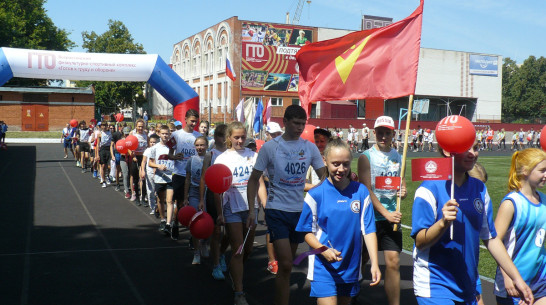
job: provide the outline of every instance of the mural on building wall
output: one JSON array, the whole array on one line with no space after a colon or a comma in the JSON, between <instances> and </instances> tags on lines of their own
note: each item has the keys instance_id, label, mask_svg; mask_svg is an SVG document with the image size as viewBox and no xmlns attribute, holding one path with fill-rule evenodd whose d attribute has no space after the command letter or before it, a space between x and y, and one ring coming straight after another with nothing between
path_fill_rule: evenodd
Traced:
<instances>
[{"instance_id":1,"label":"mural on building wall","mask_svg":"<svg viewBox=\"0 0 546 305\"><path fill-rule=\"evenodd\" d=\"M242 23L242 90L248 92L270 91L293 92L297 92L298 88L298 72L296 59L295 55L303 45L313 42L313 32L311 29L285 25L274 25L262 23Z\"/></svg>"}]
</instances>

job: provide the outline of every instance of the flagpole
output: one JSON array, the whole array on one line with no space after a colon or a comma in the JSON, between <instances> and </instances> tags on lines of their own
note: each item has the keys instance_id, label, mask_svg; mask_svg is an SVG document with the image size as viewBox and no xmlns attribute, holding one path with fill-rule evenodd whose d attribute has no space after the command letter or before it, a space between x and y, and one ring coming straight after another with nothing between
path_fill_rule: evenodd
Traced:
<instances>
[{"instance_id":1,"label":"flagpole","mask_svg":"<svg viewBox=\"0 0 546 305\"><path fill-rule=\"evenodd\" d=\"M404 179L406 166L406 160L408 145L408 138L411 118L412 110L414 96L413 94L409 96L408 108L406 118L406 125L404 137L403 151L400 176L401 177L400 182L400 193L401 191L402 183ZM400 213L401 200L401 196L397 196L396 207L396 211ZM393 230L396 231L398 230L398 224L394 224Z\"/></svg>"},{"instance_id":2,"label":"flagpole","mask_svg":"<svg viewBox=\"0 0 546 305\"><path fill-rule=\"evenodd\" d=\"M454 157L451 153L452 169L451 186L451 194L450 199L453 200L454 198L454 183L455 185L454 176ZM450 239L453 240L453 225L454 227L453 221L450 226Z\"/></svg>"}]
</instances>

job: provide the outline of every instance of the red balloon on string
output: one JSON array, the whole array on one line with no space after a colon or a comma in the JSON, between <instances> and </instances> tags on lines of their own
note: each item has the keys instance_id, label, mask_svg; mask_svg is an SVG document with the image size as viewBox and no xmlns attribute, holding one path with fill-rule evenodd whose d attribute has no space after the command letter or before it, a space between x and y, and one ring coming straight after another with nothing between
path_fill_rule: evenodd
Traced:
<instances>
[{"instance_id":1,"label":"red balloon on string","mask_svg":"<svg viewBox=\"0 0 546 305\"><path fill-rule=\"evenodd\" d=\"M128 149L132 150L136 150L138 147L138 139L137 137L133 135L129 135L129 136L125 138L125 144Z\"/></svg>"},{"instance_id":2,"label":"red balloon on string","mask_svg":"<svg viewBox=\"0 0 546 305\"><path fill-rule=\"evenodd\" d=\"M124 120L124 117L123 113L119 113L115 115L115 120L118 122L120 122Z\"/></svg>"},{"instance_id":3,"label":"red balloon on string","mask_svg":"<svg viewBox=\"0 0 546 305\"><path fill-rule=\"evenodd\" d=\"M452 115L444 118L436 125L436 137L438 144L444 151L452 153L462 153L468 151L474 144L476 136L475 126L465 117L457 115Z\"/></svg>"},{"instance_id":4,"label":"red balloon on string","mask_svg":"<svg viewBox=\"0 0 546 305\"><path fill-rule=\"evenodd\" d=\"M230 169L226 165L222 164L214 164L207 169L205 173L205 181L207 186L212 192L217 193L222 193L226 191L230 188L232 181L232 174Z\"/></svg>"},{"instance_id":5,"label":"red balloon on string","mask_svg":"<svg viewBox=\"0 0 546 305\"><path fill-rule=\"evenodd\" d=\"M542 128L540 136L540 144L542 149L546 151L546 125Z\"/></svg>"},{"instance_id":6,"label":"red balloon on string","mask_svg":"<svg viewBox=\"0 0 546 305\"><path fill-rule=\"evenodd\" d=\"M184 226L189 226L193 216L197 213L196 209L193 207L188 205L179 210L178 214L177 215L178 221Z\"/></svg>"},{"instance_id":7,"label":"red balloon on string","mask_svg":"<svg viewBox=\"0 0 546 305\"><path fill-rule=\"evenodd\" d=\"M73 127L77 127L78 123L79 122L75 119L72 119L70 122L70 126Z\"/></svg>"},{"instance_id":8,"label":"red balloon on string","mask_svg":"<svg viewBox=\"0 0 546 305\"><path fill-rule=\"evenodd\" d=\"M119 140L118 140L115 145L117 152L121 153L119 154L123 154L127 153L128 148L126 146L125 140L123 139Z\"/></svg>"},{"instance_id":9,"label":"red balloon on string","mask_svg":"<svg viewBox=\"0 0 546 305\"><path fill-rule=\"evenodd\" d=\"M190 232L193 237L197 239L206 239L211 236L214 230L214 222L212 218L208 213L204 212L198 212L193 216L189 226L190 228Z\"/></svg>"},{"instance_id":10,"label":"red balloon on string","mask_svg":"<svg viewBox=\"0 0 546 305\"><path fill-rule=\"evenodd\" d=\"M261 148L265 142L265 141L257 139L255 142L256 142L257 150L257 152L259 152Z\"/></svg>"},{"instance_id":11,"label":"red balloon on string","mask_svg":"<svg viewBox=\"0 0 546 305\"><path fill-rule=\"evenodd\" d=\"M309 124L307 124L304 129L300 137L311 142L311 143L315 143L314 140L314 131L316 128L316 126Z\"/></svg>"}]
</instances>

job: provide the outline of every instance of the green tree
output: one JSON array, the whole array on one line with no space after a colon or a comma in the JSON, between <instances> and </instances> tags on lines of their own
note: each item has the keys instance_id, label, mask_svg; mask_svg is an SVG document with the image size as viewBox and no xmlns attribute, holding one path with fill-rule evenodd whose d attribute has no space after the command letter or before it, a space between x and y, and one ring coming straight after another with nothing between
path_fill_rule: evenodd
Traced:
<instances>
[{"instance_id":1,"label":"green tree","mask_svg":"<svg viewBox=\"0 0 546 305\"><path fill-rule=\"evenodd\" d=\"M93 53L141 54L145 54L142 44L134 42L133 38L126 26L120 21L109 20L108 25L108 30L100 35L93 31L89 33L87 31L82 33L83 43L82 47ZM85 86L94 84L96 105L98 109L103 109L102 112L113 112L120 108L131 106L136 99L137 105L141 105L145 103L145 99L143 95L143 90L144 82L100 82L78 81L77 86Z\"/></svg>"},{"instance_id":2,"label":"green tree","mask_svg":"<svg viewBox=\"0 0 546 305\"><path fill-rule=\"evenodd\" d=\"M1 0L0 5L0 47L8 47L47 50L67 51L75 46L75 43L68 38L69 34L66 30L57 28L52 21L47 15L44 6L45 0ZM9 81L7 85L18 86L43 85L47 85L47 80L40 80L15 78Z\"/></svg>"}]
</instances>

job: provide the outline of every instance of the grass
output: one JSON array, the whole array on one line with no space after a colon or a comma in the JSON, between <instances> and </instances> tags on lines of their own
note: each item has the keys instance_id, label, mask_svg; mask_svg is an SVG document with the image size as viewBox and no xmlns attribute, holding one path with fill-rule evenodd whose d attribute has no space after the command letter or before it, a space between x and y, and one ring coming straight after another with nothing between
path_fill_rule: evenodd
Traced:
<instances>
[{"instance_id":1,"label":"grass","mask_svg":"<svg viewBox=\"0 0 546 305\"><path fill-rule=\"evenodd\" d=\"M500 156L498 157L480 157L479 161L485 168L488 174L488 180L486 184L492 202L494 215L496 215L500 202L507 192L507 179L511 161L511 156ZM415 192L421 182L419 181L415 182L411 181L411 158L408 158L406 165L406 182L408 193L406 199L402 200L401 207L401 211L403 215L402 224L411 226L412 212L412 205ZM487 250L481 248L480 252L479 273L485 277L494 278L497 264ZM403 229L403 248L409 251L413 251L413 240L410 236L410 229ZM357 161L355 158L351 166L353 171L357 173Z\"/></svg>"},{"instance_id":2,"label":"grass","mask_svg":"<svg viewBox=\"0 0 546 305\"><path fill-rule=\"evenodd\" d=\"M6 134L6 138L55 138L60 139L61 133L60 131L8 131Z\"/></svg>"}]
</instances>

